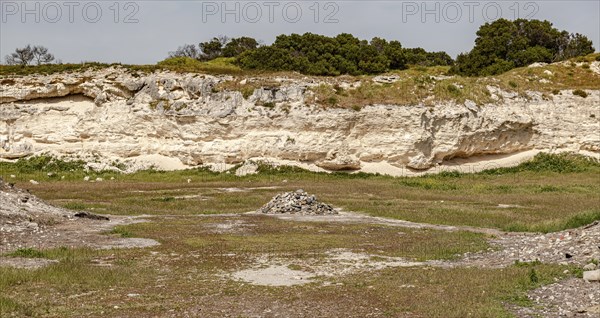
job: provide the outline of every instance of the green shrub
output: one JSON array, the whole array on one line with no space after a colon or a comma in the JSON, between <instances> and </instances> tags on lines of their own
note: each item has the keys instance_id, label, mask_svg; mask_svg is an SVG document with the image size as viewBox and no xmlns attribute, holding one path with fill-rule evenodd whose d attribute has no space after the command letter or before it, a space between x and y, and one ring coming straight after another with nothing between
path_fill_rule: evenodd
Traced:
<instances>
[{"instance_id":1,"label":"green shrub","mask_svg":"<svg viewBox=\"0 0 600 318\"><path fill-rule=\"evenodd\" d=\"M457 86L453 84L449 84L447 87L448 92L454 95L460 95L461 91L460 90Z\"/></svg>"},{"instance_id":2,"label":"green shrub","mask_svg":"<svg viewBox=\"0 0 600 318\"><path fill-rule=\"evenodd\" d=\"M327 104L329 104L331 106L335 106L337 105L339 101L338 100L335 96L330 96L332 97L327 98Z\"/></svg>"},{"instance_id":3,"label":"green shrub","mask_svg":"<svg viewBox=\"0 0 600 318\"><path fill-rule=\"evenodd\" d=\"M483 76L500 74L517 67L523 67L538 62L549 63L558 60L565 60L579 56L583 56L595 52L592 43L586 36L566 31L562 31L554 28L551 22L547 21L519 19L509 20L501 18L490 23L486 23L479 28L475 42L475 47L468 53L459 55L451 71L452 73L470 76ZM568 43L569 49L565 50L564 43ZM547 39L540 42L540 38Z\"/></svg>"},{"instance_id":4,"label":"green shrub","mask_svg":"<svg viewBox=\"0 0 600 318\"><path fill-rule=\"evenodd\" d=\"M42 258L45 256L42 252L32 248L20 248L15 251L11 253L7 255L13 257L34 258Z\"/></svg>"},{"instance_id":5,"label":"green shrub","mask_svg":"<svg viewBox=\"0 0 600 318\"><path fill-rule=\"evenodd\" d=\"M522 163L515 167L501 168L485 170L480 173L485 174L496 174L513 173L526 171L539 172L549 172L564 173L583 172L593 168L600 168L600 162L594 158L571 153L550 154L544 153L538 153L532 160Z\"/></svg>"},{"instance_id":6,"label":"green shrub","mask_svg":"<svg viewBox=\"0 0 600 318\"><path fill-rule=\"evenodd\" d=\"M509 83L509 87L510 86L513 88L517 88L518 86L518 84L517 83L513 81L509 81L508 85Z\"/></svg>"},{"instance_id":7,"label":"green shrub","mask_svg":"<svg viewBox=\"0 0 600 318\"><path fill-rule=\"evenodd\" d=\"M529 278L531 283L536 284L539 282L539 279L537 274L534 268L531 268L529 274Z\"/></svg>"},{"instance_id":8,"label":"green shrub","mask_svg":"<svg viewBox=\"0 0 600 318\"><path fill-rule=\"evenodd\" d=\"M39 156L34 156L24 159L19 159L16 163L17 170L21 173L29 173L46 171L59 172L63 172L83 170L86 164L83 160L64 161L64 160L45 155L41 155Z\"/></svg>"},{"instance_id":9,"label":"green shrub","mask_svg":"<svg viewBox=\"0 0 600 318\"><path fill-rule=\"evenodd\" d=\"M580 89L579 89L572 91L573 95L579 96L583 98L585 98L589 95L586 92Z\"/></svg>"},{"instance_id":10,"label":"green shrub","mask_svg":"<svg viewBox=\"0 0 600 318\"><path fill-rule=\"evenodd\" d=\"M117 226L108 233L113 234L114 234L118 235L123 238L129 238L133 237L133 234L122 227L118 226Z\"/></svg>"},{"instance_id":11,"label":"green shrub","mask_svg":"<svg viewBox=\"0 0 600 318\"><path fill-rule=\"evenodd\" d=\"M274 108L276 106L274 102L265 102L261 105L264 107L269 108Z\"/></svg>"}]
</instances>

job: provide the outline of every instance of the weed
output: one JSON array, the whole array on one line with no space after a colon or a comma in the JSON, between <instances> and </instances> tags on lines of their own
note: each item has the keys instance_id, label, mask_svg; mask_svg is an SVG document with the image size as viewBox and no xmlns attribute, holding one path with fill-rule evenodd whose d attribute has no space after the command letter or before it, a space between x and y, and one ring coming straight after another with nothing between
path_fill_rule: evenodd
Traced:
<instances>
[{"instance_id":1,"label":"weed","mask_svg":"<svg viewBox=\"0 0 600 318\"><path fill-rule=\"evenodd\" d=\"M118 235L123 238L129 238L133 237L133 234L129 231L125 229L125 228L121 226L117 226L108 233Z\"/></svg>"},{"instance_id":2,"label":"weed","mask_svg":"<svg viewBox=\"0 0 600 318\"><path fill-rule=\"evenodd\" d=\"M271 108L272 109L276 107L274 106L276 106L274 102L266 102L262 103L262 106L267 108Z\"/></svg>"},{"instance_id":3,"label":"weed","mask_svg":"<svg viewBox=\"0 0 600 318\"><path fill-rule=\"evenodd\" d=\"M64 208L72 210L84 210L88 207L84 204L79 202L70 202L63 205Z\"/></svg>"},{"instance_id":4,"label":"weed","mask_svg":"<svg viewBox=\"0 0 600 318\"><path fill-rule=\"evenodd\" d=\"M43 258L45 257L44 253L35 249L31 248L20 248L6 255L9 256L14 257L35 258Z\"/></svg>"},{"instance_id":5,"label":"weed","mask_svg":"<svg viewBox=\"0 0 600 318\"><path fill-rule=\"evenodd\" d=\"M449 84L447 87L448 92L454 95L459 95L461 92L459 88L455 85L453 84Z\"/></svg>"},{"instance_id":6,"label":"weed","mask_svg":"<svg viewBox=\"0 0 600 318\"><path fill-rule=\"evenodd\" d=\"M519 260L515 260L514 263L515 266L520 267L531 267L541 265L542 263L538 260L533 261L529 262L523 262Z\"/></svg>"},{"instance_id":7,"label":"weed","mask_svg":"<svg viewBox=\"0 0 600 318\"><path fill-rule=\"evenodd\" d=\"M167 202L171 202L176 200L176 198L174 197L162 197L158 198L152 198L151 201Z\"/></svg>"},{"instance_id":8,"label":"weed","mask_svg":"<svg viewBox=\"0 0 600 318\"><path fill-rule=\"evenodd\" d=\"M25 159L20 159L16 162L16 166L17 170L21 173L27 173L47 171L56 172L64 172L82 170L84 169L86 164L83 160L79 160L67 161L61 159L46 155L41 155L37 156L33 156Z\"/></svg>"},{"instance_id":9,"label":"weed","mask_svg":"<svg viewBox=\"0 0 600 318\"><path fill-rule=\"evenodd\" d=\"M532 284L537 284L539 281L538 275L534 268L531 268L529 274L529 279Z\"/></svg>"},{"instance_id":10,"label":"weed","mask_svg":"<svg viewBox=\"0 0 600 318\"><path fill-rule=\"evenodd\" d=\"M328 97L327 100L328 105L333 107L337 105L339 101L338 100L335 96L330 96L332 97Z\"/></svg>"},{"instance_id":11,"label":"weed","mask_svg":"<svg viewBox=\"0 0 600 318\"><path fill-rule=\"evenodd\" d=\"M583 98L585 98L589 95L586 92L580 89L579 89L572 91L573 95L579 96Z\"/></svg>"}]
</instances>

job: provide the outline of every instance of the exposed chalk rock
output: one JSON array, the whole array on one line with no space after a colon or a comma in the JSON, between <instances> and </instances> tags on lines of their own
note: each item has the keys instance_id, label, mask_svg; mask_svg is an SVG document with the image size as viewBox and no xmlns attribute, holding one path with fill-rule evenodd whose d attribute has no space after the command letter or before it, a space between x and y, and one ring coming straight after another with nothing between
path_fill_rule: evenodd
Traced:
<instances>
[{"instance_id":1,"label":"exposed chalk rock","mask_svg":"<svg viewBox=\"0 0 600 318\"><path fill-rule=\"evenodd\" d=\"M584 271L583 274L583 278L585 281L589 281L592 282L592 281L596 282L600 281L600 270L594 270L592 271Z\"/></svg>"},{"instance_id":2,"label":"exposed chalk rock","mask_svg":"<svg viewBox=\"0 0 600 318\"><path fill-rule=\"evenodd\" d=\"M374 105L362 107L361 111L316 106L310 104L311 88L323 84L313 79L293 79L282 81L280 87L264 87L257 89L247 99L238 91L214 90L219 83L237 80L232 77L167 72L135 73L120 67L74 73L15 77L1 87L0 136L0 158L14 159L42 152L71 156L96 155L122 161L138 157L159 156L175 169L192 166L214 164L233 165L257 158L266 158L312 164L327 170L361 170L371 163L383 163L395 167L422 170L434 167L448 159L497 154L508 154L531 150L562 150L600 154L600 136L597 132L600 121L600 90L587 90L589 96L585 99L570 94L552 95L550 101L537 92L527 92L526 96L488 86L491 95L497 97L497 104L477 105L470 101L463 104L447 102L431 107L420 105ZM331 152L343 154L335 157L328 156ZM599 62L594 62L590 66L595 69Z\"/></svg>"}]
</instances>

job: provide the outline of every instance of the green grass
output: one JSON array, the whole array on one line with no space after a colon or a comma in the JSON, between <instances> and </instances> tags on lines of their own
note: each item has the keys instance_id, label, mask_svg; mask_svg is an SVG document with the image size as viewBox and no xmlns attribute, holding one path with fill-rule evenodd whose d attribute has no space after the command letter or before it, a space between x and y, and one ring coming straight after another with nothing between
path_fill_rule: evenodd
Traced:
<instances>
[{"instance_id":1,"label":"green grass","mask_svg":"<svg viewBox=\"0 0 600 318\"><path fill-rule=\"evenodd\" d=\"M179 313L202 311L204 317L220 317L224 309L233 316L253 316L272 306L274 300L278 305L277 312L284 315L364 317L379 309L375 316L476 317L508 317L504 303L532 305L524 295L527 291L568 275L563 273L566 267L536 263L520 264L503 269L461 268L395 268L324 278L330 285L325 287L318 283L292 287L254 286L222 278L224 273L253 266L257 257L263 255L274 258L290 260L292 269L307 270L301 261L322 258L322 252L336 247L383 256L400 256L417 259L452 259L455 253L485 249L487 245L480 233L425 231L364 224L345 225L317 222L290 222L267 217L234 216L233 217L154 217L151 222L120 227L117 232L158 239L162 245L147 249L97 251L86 249L60 248L41 252L48 258L57 259L59 263L35 271L0 267L0 311L3 315L55 317L108 316L138 317L143 316L164 316ZM242 224L242 230L217 233L215 225L233 223ZM112 266L95 266L100 259Z\"/></svg>"},{"instance_id":2,"label":"green grass","mask_svg":"<svg viewBox=\"0 0 600 318\"><path fill-rule=\"evenodd\" d=\"M230 174L212 172L202 169L166 172L154 171L141 171L130 175L111 173L89 173L79 170L62 172L64 179L46 176L46 171L21 173L20 164L0 163L0 175L7 181L32 190L36 194L53 203L76 210L89 210L95 213L169 215L188 215L226 213L241 213L256 210L278 193L300 188L318 195L321 200L347 210L379 216L425 223L478 226L514 231L548 232L581 226L599 219L599 202L596 194L600 191L600 164L595 160L571 154L548 155L539 153L533 160L511 168L494 169L472 174L452 172L416 177L395 178L381 175L337 173L315 173L293 167L273 167L259 165L260 174L241 177ZM82 181L85 175L104 178L104 182L91 183ZM227 192L220 188L260 188L243 192ZM30 178L39 181L39 185L29 185ZM509 205L505 209L498 205Z\"/></svg>"},{"instance_id":3,"label":"green grass","mask_svg":"<svg viewBox=\"0 0 600 318\"><path fill-rule=\"evenodd\" d=\"M335 89L338 81L333 84L324 84L312 89L315 93L315 97L310 102L326 107L359 108L373 104L396 105L413 105L422 104L433 106L450 101L462 104L468 100L473 101L477 105L492 104L502 102L501 98L494 100L487 86L493 86L526 98L528 91L537 91L542 93L548 98L553 92L556 96L560 90L573 90L574 94L583 97L588 97L584 89L600 90L600 76L593 73L589 68L581 67L571 67L560 64L552 64L546 66L534 68L525 67L515 69L500 75L488 77L467 77L455 76L448 78L433 78L442 75L448 75L449 67L433 67L429 68L417 67L388 73L400 76L399 81L391 84L379 84L372 81L372 76L355 77L351 82L360 81L361 85L357 88L340 91ZM584 60L594 60L599 54L590 54ZM553 75L548 75L545 71L550 71Z\"/></svg>"},{"instance_id":4,"label":"green grass","mask_svg":"<svg viewBox=\"0 0 600 318\"><path fill-rule=\"evenodd\" d=\"M205 73L214 74L238 74L243 71L238 66L234 64L235 58L228 58L222 57L211 60L210 61L202 62L192 58L186 57L177 57L173 58L168 58L158 63L157 62L157 67L173 71L180 72Z\"/></svg>"},{"instance_id":5,"label":"green grass","mask_svg":"<svg viewBox=\"0 0 600 318\"><path fill-rule=\"evenodd\" d=\"M79 249L59 248L42 252L46 258L57 259L59 262L40 269L32 270L0 267L0 316L4 317L44 316L76 317L85 314L91 314L100 315L100 309L96 313L94 309L102 308L102 302L91 297L100 292L113 301L117 301L114 296L123 297L122 291L130 290L134 288L143 289L135 283L148 279L153 272L150 268L129 266L134 264L133 255L116 251L96 251L88 249ZM114 265L110 267L104 267L94 266L92 260L97 258L105 258L112 259ZM87 299L87 303L82 303L82 299Z\"/></svg>"},{"instance_id":6,"label":"green grass","mask_svg":"<svg viewBox=\"0 0 600 318\"><path fill-rule=\"evenodd\" d=\"M489 249L486 235L462 231L452 232L410 229L380 225L285 221L270 217L235 214L257 209L277 193L300 188L318 195L320 200L348 210L379 216L438 224L481 226L516 231L553 231L581 226L599 219L600 163L570 154L557 155L538 155L531 161L512 168L490 170L474 174L449 172L413 178L395 178L379 175L338 173L332 174L314 173L292 167L259 166L259 174L242 177L199 169L172 172L144 171L128 175L114 173L115 180L95 183L83 182L84 170L63 168L64 179L51 177L30 167L52 161L37 159L20 164L0 163L0 175L57 205L114 214L151 214L150 222L117 227L105 234L120 237L141 237L158 240L161 245L146 249L104 250L61 248L42 250L26 248L15 251L8 256L49 258L60 262L41 269L29 270L0 267L0 315L66 317L95 316L163 316L200 312L207 317L222 317L224 303L231 304L225 309L233 316L259 316L276 301L278 314L285 315L364 317L379 309L375 316L466 317L510 317L505 304L532 306L525 292L561 278L581 276L581 270L536 262L515 264L503 269L463 268L392 268L323 279L329 286L318 283L292 287L253 286L224 278L225 273L254 266L258 257L288 260L293 269L310 270L303 262L322 261L326 251L340 248L381 258L391 256L415 260L452 260L464 253ZM220 188L243 188L246 192L229 192ZM41 184L33 185L27 181L35 177ZM231 216L213 215L217 213L235 213ZM509 208L498 208L499 204L509 204Z\"/></svg>"},{"instance_id":7,"label":"green grass","mask_svg":"<svg viewBox=\"0 0 600 318\"><path fill-rule=\"evenodd\" d=\"M15 251L7 254L7 256L15 257L32 258L44 258L45 254L35 249L31 248L20 248Z\"/></svg>"},{"instance_id":8,"label":"green grass","mask_svg":"<svg viewBox=\"0 0 600 318\"><path fill-rule=\"evenodd\" d=\"M122 226L117 226L110 231L109 234L114 234L119 236L123 238L129 238L134 237L134 234Z\"/></svg>"}]
</instances>

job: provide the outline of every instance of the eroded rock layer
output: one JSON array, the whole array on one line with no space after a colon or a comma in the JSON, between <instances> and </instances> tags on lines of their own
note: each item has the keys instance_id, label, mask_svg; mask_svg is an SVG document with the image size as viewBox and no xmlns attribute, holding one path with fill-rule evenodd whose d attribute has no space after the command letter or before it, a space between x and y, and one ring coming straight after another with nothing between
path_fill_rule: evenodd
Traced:
<instances>
[{"instance_id":1,"label":"eroded rock layer","mask_svg":"<svg viewBox=\"0 0 600 318\"><path fill-rule=\"evenodd\" d=\"M446 103L431 107L425 106L371 105L358 111L350 109L326 108L309 104L310 88L321 84L311 80L273 79L281 83L278 87L256 88L249 97L236 90L217 90L217 84L235 80L231 77L161 72L149 74L130 72L120 67L69 74L6 78L1 80L0 103L0 157L10 159L46 151L61 155L94 154L105 157L130 158L147 155L159 155L172 158L186 166L214 163L236 164L254 158L269 158L309 163L328 170L361 170L365 163L384 162L394 166L415 169L428 169L448 159L491 154L508 154L532 149L600 152L600 90L587 90L588 98L574 96L570 89L549 97L533 91L523 95L510 94L490 87L490 92L501 96L501 103L479 107L468 101L464 104Z\"/></svg>"}]
</instances>

